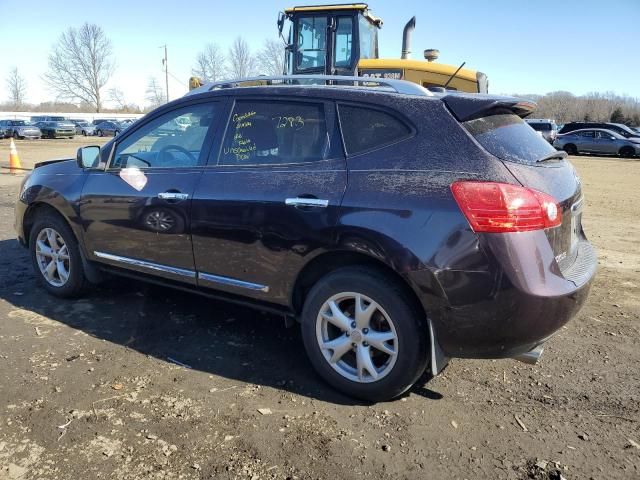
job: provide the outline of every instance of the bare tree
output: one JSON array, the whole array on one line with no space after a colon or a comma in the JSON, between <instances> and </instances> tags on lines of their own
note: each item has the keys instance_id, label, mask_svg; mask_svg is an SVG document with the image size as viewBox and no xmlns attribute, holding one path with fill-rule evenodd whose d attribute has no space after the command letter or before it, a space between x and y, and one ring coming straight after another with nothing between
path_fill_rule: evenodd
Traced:
<instances>
[{"instance_id":1,"label":"bare tree","mask_svg":"<svg viewBox=\"0 0 640 480\"><path fill-rule=\"evenodd\" d=\"M125 99L124 94L119 88L111 88L108 93L109 95L109 100L115 104L116 108L122 110L127 109L128 105Z\"/></svg>"},{"instance_id":2,"label":"bare tree","mask_svg":"<svg viewBox=\"0 0 640 480\"><path fill-rule=\"evenodd\" d=\"M229 61L229 75L234 78L242 78L250 76L255 72L255 60L246 41L241 37L237 37L234 41L229 51L228 57Z\"/></svg>"},{"instance_id":3,"label":"bare tree","mask_svg":"<svg viewBox=\"0 0 640 480\"><path fill-rule=\"evenodd\" d=\"M154 77L150 77L149 80L146 92L146 99L149 103L152 108L155 108L166 103L166 96L164 91L157 79Z\"/></svg>"},{"instance_id":4,"label":"bare tree","mask_svg":"<svg viewBox=\"0 0 640 480\"><path fill-rule=\"evenodd\" d=\"M263 44L263 46L258 56L257 62L260 74L263 74L273 76L282 75L284 68L284 46L281 42L270 39L266 39Z\"/></svg>"},{"instance_id":5,"label":"bare tree","mask_svg":"<svg viewBox=\"0 0 640 480\"><path fill-rule=\"evenodd\" d=\"M45 76L46 81L59 97L70 100L78 100L93 105L96 112L100 112L102 105L101 90L113 74L114 66L111 42L99 25L85 23L78 29L70 28L62 34L49 55L49 70Z\"/></svg>"},{"instance_id":6,"label":"bare tree","mask_svg":"<svg viewBox=\"0 0 640 480\"><path fill-rule=\"evenodd\" d=\"M226 68L226 59L224 54L217 44L213 43L207 44L202 52L198 53L195 66L192 70L192 74L198 77L204 82L214 82L220 80L225 76Z\"/></svg>"},{"instance_id":7,"label":"bare tree","mask_svg":"<svg viewBox=\"0 0 640 480\"><path fill-rule=\"evenodd\" d=\"M139 106L133 103L127 102L127 101L121 89L117 88L111 88L108 93L108 98L115 106L118 111L126 113L136 113L140 111Z\"/></svg>"},{"instance_id":8,"label":"bare tree","mask_svg":"<svg viewBox=\"0 0 640 480\"><path fill-rule=\"evenodd\" d=\"M10 100L12 107L16 110L20 109L23 105L25 101L26 91L26 82L23 77L19 73L17 67L14 67L9 73L6 79L6 83L9 93Z\"/></svg>"}]
</instances>

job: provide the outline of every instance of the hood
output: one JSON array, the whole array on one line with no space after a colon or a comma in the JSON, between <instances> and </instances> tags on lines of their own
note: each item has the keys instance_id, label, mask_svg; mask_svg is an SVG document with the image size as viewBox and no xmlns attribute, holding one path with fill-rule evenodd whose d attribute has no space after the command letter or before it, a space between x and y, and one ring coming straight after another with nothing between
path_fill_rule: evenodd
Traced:
<instances>
[{"instance_id":1,"label":"hood","mask_svg":"<svg viewBox=\"0 0 640 480\"><path fill-rule=\"evenodd\" d=\"M60 174L77 173L80 169L77 164L75 159L53 159L35 163L34 170L38 170L39 173L56 174Z\"/></svg>"}]
</instances>

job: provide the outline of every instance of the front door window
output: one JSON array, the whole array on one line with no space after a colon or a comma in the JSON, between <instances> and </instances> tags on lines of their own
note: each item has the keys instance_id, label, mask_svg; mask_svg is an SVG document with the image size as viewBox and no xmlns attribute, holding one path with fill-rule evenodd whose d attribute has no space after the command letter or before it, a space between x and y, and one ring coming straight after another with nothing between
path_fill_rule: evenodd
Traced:
<instances>
[{"instance_id":1,"label":"front door window","mask_svg":"<svg viewBox=\"0 0 640 480\"><path fill-rule=\"evenodd\" d=\"M151 168L165 168L192 167L200 165L204 162L201 157L204 140L214 115L214 106L210 104L197 104L169 112L148 123L138 130L118 143L110 168L125 168L136 167L140 169Z\"/></svg>"}]
</instances>

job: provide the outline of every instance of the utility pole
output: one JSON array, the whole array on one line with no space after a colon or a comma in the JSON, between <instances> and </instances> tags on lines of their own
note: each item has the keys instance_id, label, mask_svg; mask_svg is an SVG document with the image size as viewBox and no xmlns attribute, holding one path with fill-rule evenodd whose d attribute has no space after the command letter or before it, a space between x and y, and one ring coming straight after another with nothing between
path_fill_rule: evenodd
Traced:
<instances>
[{"instance_id":1,"label":"utility pole","mask_svg":"<svg viewBox=\"0 0 640 480\"><path fill-rule=\"evenodd\" d=\"M164 46L159 48L164 48L164 54L163 63L165 70L165 82L166 96L167 104L169 101L168 78L168 70L167 49L167 45L165 44Z\"/></svg>"}]
</instances>

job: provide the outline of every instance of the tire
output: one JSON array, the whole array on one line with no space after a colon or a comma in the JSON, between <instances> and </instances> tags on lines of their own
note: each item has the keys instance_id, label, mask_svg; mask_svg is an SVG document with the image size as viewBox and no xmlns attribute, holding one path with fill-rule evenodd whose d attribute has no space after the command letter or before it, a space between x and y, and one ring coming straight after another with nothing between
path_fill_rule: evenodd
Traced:
<instances>
[{"instance_id":1,"label":"tire","mask_svg":"<svg viewBox=\"0 0 640 480\"><path fill-rule=\"evenodd\" d=\"M408 390L423 373L428 362L428 335L424 315L414 304L401 286L377 270L363 267L345 267L326 275L317 282L306 297L302 313L302 335L306 351L313 366L320 376L333 387L353 397L373 402L393 399ZM357 295L366 311L373 306L373 313L368 322L363 315L360 321L354 312ZM336 315L333 308L328 305L331 300L341 313L348 312L350 316ZM339 348L320 348L330 342ZM381 345L388 351L380 350Z\"/></svg>"},{"instance_id":2,"label":"tire","mask_svg":"<svg viewBox=\"0 0 640 480\"><path fill-rule=\"evenodd\" d=\"M97 132L96 132L99 137L103 137L103 133L102 130L97 130Z\"/></svg>"},{"instance_id":3,"label":"tire","mask_svg":"<svg viewBox=\"0 0 640 480\"><path fill-rule=\"evenodd\" d=\"M575 145L573 144L566 144L563 148L564 151L569 155L578 155L578 151Z\"/></svg>"},{"instance_id":4,"label":"tire","mask_svg":"<svg viewBox=\"0 0 640 480\"><path fill-rule=\"evenodd\" d=\"M631 158L635 156L635 149L629 146L626 146L621 148L619 152L619 156L625 158Z\"/></svg>"},{"instance_id":5,"label":"tire","mask_svg":"<svg viewBox=\"0 0 640 480\"><path fill-rule=\"evenodd\" d=\"M86 137L87 135L87 133L84 129L82 132L82 135Z\"/></svg>"},{"instance_id":6,"label":"tire","mask_svg":"<svg viewBox=\"0 0 640 480\"><path fill-rule=\"evenodd\" d=\"M18 131L14 131L12 136L13 136L14 139L18 140L20 138L17 132Z\"/></svg>"},{"instance_id":7,"label":"tire","mask_svg":"<svg viewBox=\"0 0 640 480\"><path fill-rule=\"evenodd\" d=\"M30 232L29 249L34 270L40 284L50 293L56 296L66 298L76 297L83 293L87 285L81 256L75 236L68 225L58 216L47 213L36 219ZM55 261L51 254L46 252L56 251L57 246L57 258L55 271L47 278L45 272L48 265ZM55 235L55 241L51 240Z\"/></svg>"}]
</instances>

